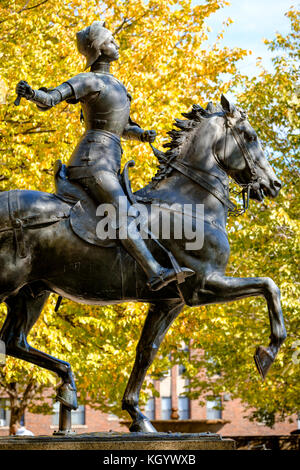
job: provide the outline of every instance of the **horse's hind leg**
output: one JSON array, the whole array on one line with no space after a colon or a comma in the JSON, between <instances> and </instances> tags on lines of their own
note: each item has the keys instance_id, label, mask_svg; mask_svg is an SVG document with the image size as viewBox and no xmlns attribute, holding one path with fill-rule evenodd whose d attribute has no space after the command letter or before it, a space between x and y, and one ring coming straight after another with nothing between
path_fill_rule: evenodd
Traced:
<instances>
[{"instance_id":1,"label":"horse's hind leg","mask_svg":"<svg viewBox=\"0 0 300 470\"><path fill-rule=\"evenodd\" d=\"M155 304L151 304L136 351L136 358L122 401L122 409L126 410L130 415L133 421L129 431L134 432L156 432L149 419L142 414L139 408L139 397L141 388L148 370L153 361L161 343L165 335L172 323L182 310L184 304L181 299L174 301L166 301Z\"/></svg>"},{"instance_id":2,"label":"horse's hind leg","mask_svg":"<svg viewBox=\"0 0 300 470\"><path fill-rule=\"evenodd\" d=\"M37 291L26 286L20 290L17 295L5 299L8 309L7 317L0 332L0 338L6 345L6 353L11 356L30 362L54 372L60 376L63 382L62 386L59 388L57 398L63 404L72 409L77 409L77 403L76 390L70 364L66 362L53 357L30 346L27 341L27 335L37 320L50 293L42 289Z\"/></svg>"}]
</instances>

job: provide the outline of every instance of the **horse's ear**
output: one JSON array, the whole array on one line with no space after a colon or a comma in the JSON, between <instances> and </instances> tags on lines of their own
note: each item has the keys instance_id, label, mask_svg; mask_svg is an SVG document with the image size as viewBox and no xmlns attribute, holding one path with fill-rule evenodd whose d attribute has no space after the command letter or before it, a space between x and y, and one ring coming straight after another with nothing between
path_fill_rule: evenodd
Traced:
<instances>
[{"instance_id":1,"label":"horse's ear","mask_svg":"<svg viewBox=\"0 0 300 470\"><path fill-rule=\"evenodd\" d=\"M231 114L234 114L236 110L235 106L229 102L227 98L222 93L221 98L221 104L224 111Z\"/></svg>"},{"instance_id":2,"label":"horse's ear","mask_svg":"<svg viewBox=\"0 0 300 470\"><path fill-rule=\"evenodd\" d=\"M209 102L208 103L206 107L206 111L211 114L215 112L215 107L211 101Z\"/></svg>"}]
</instances>

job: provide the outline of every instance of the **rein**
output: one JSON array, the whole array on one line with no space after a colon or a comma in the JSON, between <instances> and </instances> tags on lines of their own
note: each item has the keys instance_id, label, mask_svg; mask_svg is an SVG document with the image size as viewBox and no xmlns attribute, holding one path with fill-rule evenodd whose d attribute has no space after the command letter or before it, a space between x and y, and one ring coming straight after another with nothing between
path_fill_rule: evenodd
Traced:
<instances>
[{"instance_id":1,"label":"rein","mask_svg":"<svg viewBox=\"0 0 300 470\"><path fill-rule=\"evenodd\" d=\"M228 119L225 113L226 132L224 154L224 160L225 162L226 146L228 133L228 129L231 131L232 135L242 154L247 164L251 174L250 182L246 184L238 183L242 188L242 191L233 193L238 195L242 194L243 201L243 205L242 209L236 208L232 214L236 216L241 215L246 212L249 206L250 192L251 188L256 189L259 184L255 168L252 157L247 147L236 130L231 124Z\"/></svg>"},{"instance_id":2,"label":"rein","mask_svg":"<svg viewBox=\"0 0 300 470\"><path fill-rule=\"evenodd\" d=\"M214 186L209 183L200 175L196 174L192 171L187 163L182 161L183 162L170 162L168 163L170 166L189 178L205 189L218 199L219 201L229 209L229 211L234 211L236 207L235 204L230 201L225 194L217 190Z\"/></svg>"}]
</instances>

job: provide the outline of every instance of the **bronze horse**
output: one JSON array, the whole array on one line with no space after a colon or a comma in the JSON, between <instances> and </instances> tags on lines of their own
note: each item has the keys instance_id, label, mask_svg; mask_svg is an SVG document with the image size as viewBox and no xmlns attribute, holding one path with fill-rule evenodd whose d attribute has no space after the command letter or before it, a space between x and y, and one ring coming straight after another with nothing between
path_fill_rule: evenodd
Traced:
<instances>
[{"instance_id":1,"label":"bronze horse","mask_svg":"<svg viewBox=\"0 0 300 470\"><path fill-rule=\"evenodd\" d=\"M56 195L32 191L18 191L18 197L13 196L14 191L0 193L0 301L7 304L7 317L1 331L0 339L5 342L7 354L56 372L63 382L56 398L69 409L77 408L76 390L70 364L35 349L28 344L27 336L39 316L50 292L78 302L101 305L133 301L149 302L150 307L137 348L135 362L123 398L123 409L128 411L133 421L130 430L140 432L155 432L154 427L139 409L139 394L147 372L169 327L185 306L197 306L228 302L250 296L264 296L268 305L271 333L269 347L257 347L255 361L260 374L264 378L286 336L280 301L280 291L274 282L268 277L246 278L228 277L224 275L229 256L229 245L225 227L228 213L238 211L229 199L229 175L239 184L243 191L245 211L249 198L262 201L265 196L276 197L281 185L265 157L257 137L244 112L231 104L222 96L222 106L209 104L206 110L195 104L191 112L182 115L188 119L176 120L177 129L170 131L171 138L166 153L153 149L160 163L158 172L146 187L131 195L132 199L144 203L148 210L154 200L169 204L204 204L204 245L195 251L186 249L186 238L149 240L150 248L161 263L170 263L170 251L178 264L195 270L195 275L180 284L174 282L157 292L150 291L146 284L146 277L130 255L117 243L106 247L97 246L78 237L72 229L69 216L75 203L62 194ZM71 184L66 179L63 184L72 192ZM45 214L51 215L45 221Z\"/></svg>"}]
</instances>

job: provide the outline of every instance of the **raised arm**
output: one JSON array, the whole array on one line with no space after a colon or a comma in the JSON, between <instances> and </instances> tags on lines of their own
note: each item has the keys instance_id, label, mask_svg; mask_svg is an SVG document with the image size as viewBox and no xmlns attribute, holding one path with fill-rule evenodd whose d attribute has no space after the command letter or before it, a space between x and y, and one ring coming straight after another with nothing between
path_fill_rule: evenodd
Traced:
<instances>
[{"instance_id":1,"label":"raised arm","mask_svg":"<svg viewBox=\"0 0 300 470\"><path fill-rule=\"evenodd\" d=\"M20 81L16 87L16 91L18 95L27 99L35 103L40 110L47 110L65 100L69 103L76 103L91 93L101 93L104 87L102 80L95 74L91 73L81 73L71 78L57 87L52 89L42 88L38 90L33 90L29 84L25 81Z\"/></svg>"},{"instance_id":2,"label":"raised arm","mask_svg":"<svg viewBox=\"0 0 300 470\"><path fill-rule=\"evenodd\" d=\"M74 97L74 93L72 87L68 83L64 83L53 89L48 90L44 87L38 90L33 90L29 84L25 81L20 81L16 87L16 91L18 95L27 99L35 103L39 109L45 111L51 108L61 102L68 99L72 99Z\"/></svg>"},{"instance_id":3,"label":"raised arm","mask_svg":"<svg viewBox=\"0 0 300 470\"><path fill-rule=\"evenodd\" d=\"M154 142L156 137L156 131L154 130L143 130L139 125L132 121L130 117L129 116L129 120L123 132L122 137L127 140L137 140L143 142Z\"/></svg>"}]
</instances>

